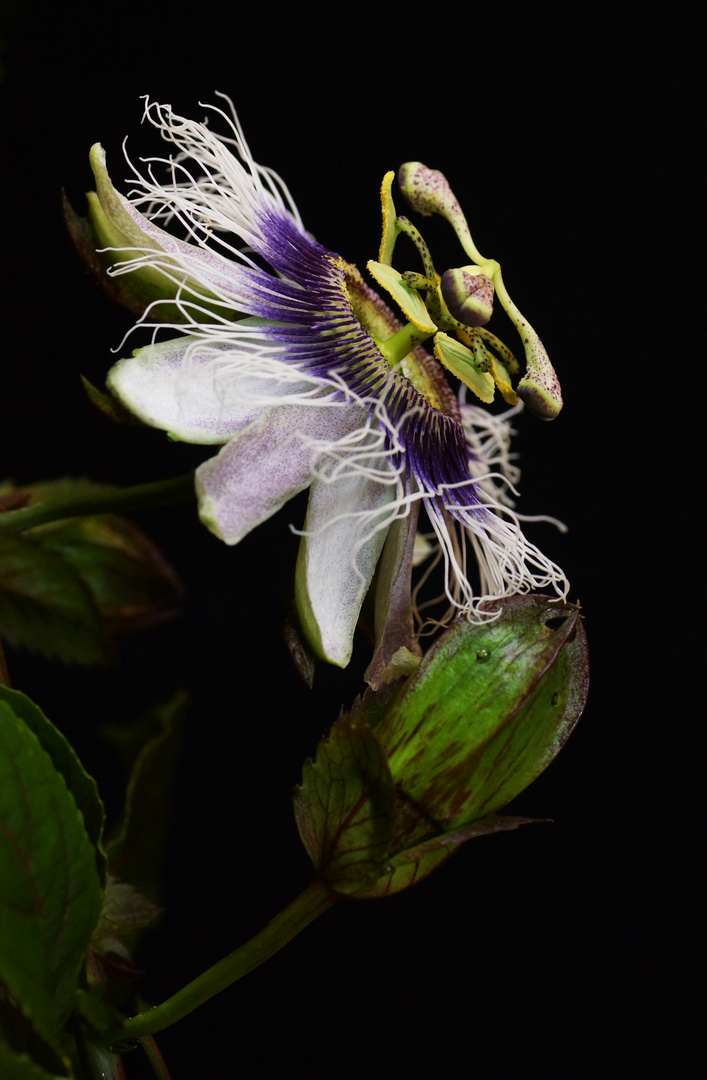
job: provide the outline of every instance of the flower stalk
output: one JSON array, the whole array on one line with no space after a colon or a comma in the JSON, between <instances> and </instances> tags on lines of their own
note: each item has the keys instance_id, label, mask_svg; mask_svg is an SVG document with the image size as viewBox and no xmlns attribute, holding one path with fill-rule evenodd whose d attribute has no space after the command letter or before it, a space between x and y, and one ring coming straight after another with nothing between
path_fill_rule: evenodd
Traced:
<instances>
[{"instance_id":1,"label":"flower stalk","mask_svg":"<svg viewBox=\"0 0 707 1080\"><path fill-rule=\"evenodd\" d=\"M316 880L249 941L214 965L160 1005L140 1013L125 1021L121 1029L110 1034L108 1042L116 1043L153 1034L170 1026L266 961L336 902L341 897L320 880Z\"/></svg>"}]
</instances>

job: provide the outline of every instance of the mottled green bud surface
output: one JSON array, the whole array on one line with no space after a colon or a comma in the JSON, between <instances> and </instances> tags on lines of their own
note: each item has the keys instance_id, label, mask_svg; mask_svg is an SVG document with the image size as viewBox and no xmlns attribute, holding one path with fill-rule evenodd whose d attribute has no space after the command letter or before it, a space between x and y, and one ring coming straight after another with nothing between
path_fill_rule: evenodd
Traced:
<instances>
[{"instance_id":1,"label":"mottled green bud surface","mask_svg":"<svg viewBox=\"0 0 707 1080\"><path fill-rule=\"evenodd\" d=\"M496 814L540 774L561 749L582 713L589 684L586 639L577 607L544 596L524 595L489 604L489 615L503 603L498 619L481 624L460 621L444 633L408 680L365 695L320 744L315 761L305 764L302 784L295 794L295 811L300 834L318 873L333 890L360 898L376 898L402 890L426 876L468 839L517 827L530 819Z\"/></svg>"},{"instance_id":2,"label":"mottled green bud surface","mask_svg":"<svg viewBox=\"0 0 707 1080\"><path fill-rule=\"evenodd\" d=\"M482 326L489 322L493 312L494 287L492 280L477 266L468 266L446 270L442 276L440 282L441 292L451 314L465 324L473 327Z\"/></svg>"},{"instance_id":3,"label":"mottled green bud surface","mask_svg":"<svg viewBox=\"0 0 707 1080\"><path fill-rule=\"evenodd\" d=\"M588 676L586 640L577 606L553 602L548 596L512 596L489 607L502 607L498 620L476 625L462 620L449 629L431 649L375 732L386 754L394 782L425 814L446 828L454 828L499 810L533 781L559 752L582 712L586 698Z\"/></svg>"}]
</instances>

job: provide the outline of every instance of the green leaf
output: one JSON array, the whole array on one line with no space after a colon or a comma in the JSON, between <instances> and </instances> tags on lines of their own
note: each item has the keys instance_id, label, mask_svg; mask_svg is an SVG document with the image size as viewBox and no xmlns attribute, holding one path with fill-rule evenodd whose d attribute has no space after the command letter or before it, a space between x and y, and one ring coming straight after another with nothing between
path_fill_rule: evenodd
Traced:
<instances>
[{"instance_id":1,"label":"green leaf","mask_svg":"<svg viewBox=\"0 0 707 1080\"><path fill-rule=\"evenodd\" d=\"M112 636L138 630L175 615L184 590L175 573L156 546L129 520L115 513L93 514L95 504L120 498L120 489L79 478L64 479L30 485L20 491L0 489L3 506L19 511L0 518L4 531L0 531L0 631L16 644L35 649L63 661L86 664L107 663L115 658ZM41 521L49 513L50 521Z\"/></svg>"},{"instance_id":2,"label":"green leaf","mask_svg":"<svg viewBox=\"0 0 707 1080\"><path fill-rule=\"evenodd\" d=\"M359 717L346 714L333 726L329 735L320 742L315 761L304 764L302 785L296 789L294 797L295 816L302 841L319 874L338 892L351 893L376 881L384 865L392 830L394 810L394 791L387 763L375 737L366 723Z\"/></svg>"},{"instance_id":3,"label":"green leaf","mask_svg":"<svg viewBox=\"0 0 707 1080\"><path fill-rule=\"evenodd\" d=\"M110 870L116 877L135 886L151 900L159 902L161 867L184 719L188 701L185 693L179 693L169 702L150 710L133 725L120 728L116 726L106 730L105 735L118 752L122 749L131 769L123 815L117 830L107 845Z\"/></svg>"},{"instance_id":4,"label":"green leaf","mask_svg":"<svg viewBox=\"0 0 707 1080\"><path fill-rule=\"evenodd\" d=\"M66 1080L66 1077L58 1077L54 1074L47 1072L43 1067L32 1060L26 1053L16 1053L0 1040L0 1075L3 1080Z\"/></svg>"},{"instance_id":5,"label":"green leaf","mask_svg":"<svg viewBox=\"0 0 707 1080\"><path fill-rule=\"evenodd\" d=\"M30 648L60 660L85 664L106 663L112 656L111 645L89 591L71 567L57 554L41 547L26 536L2 533L0 537L0 631L12 644Z\"/></svg>"},{"instance_id":6,"label":"green leaf","mask_svg":"<svg viewBox=\"0 0 707 1080\"><path fill-rule=\"evenodd\" d=\"M83 817L64 778L36 735L10 705L5 691L0 702L0 979L42 1039L61 1055L62 1029L74 1006L79 972L101 908L102 890L96 863L96 853L85 828Z\"/></svg>"},{"instance_id":7,"label":"green leaf","mask_svg":"<svg viewBox=\"0 0 707 1080\"><path fill-rule=\"evenodd\" d=\"M103 845L103 832L105 824L105 810L95 781L85 770L75 752L64 736L47 718L39 707L20 691L0 687L0 703L4 702L37 738L41 746L49 755L55 768L63 777L69 791L83 817L84 826L95 851L96 865L101 885L105 887L107 876L107 859Z\"/></svg>"},{"instance_id":8,"label":"green leaf","mask_svg":"<svg viewBox=\"0 0 707 1080\"><path fill-rule=\"evenodd\" d=\"M119 515L105 514L59 521L32 529L28 535L45 550L57 554L70 566L87 589L103 623L110 633L126 633L154 624L174 614L183 589L174 571L154 544L129 520Z\"/></svg>"},{"instance_id":9,"label":"green leaf","mask_svg":"<svg viewBox=\"0 0 707 1080\"><path fill-rule=\"evenodd\" d=\"M158 917L162 909L153 903L132 885L110 876L99 920L92 939L92 947L99 953L110 951L117 943L121 943L135 931L146 928Z\"/></svg>"},{"instance_id":10,"label":"green leaf","mask_svg":"<svg viewBox=\"0 0 707 1080\"><path fill-rule=\"evenodd\" d=\"M446 833L436 835L389 858L384 872L374 885L355 894L355 899L366 899L381 898L401 891L419 882L444 862L467 840L502 831L514 830L524 824L531 824L535 820L521 817L492 815Z\"/></svg>"}]
</instances>

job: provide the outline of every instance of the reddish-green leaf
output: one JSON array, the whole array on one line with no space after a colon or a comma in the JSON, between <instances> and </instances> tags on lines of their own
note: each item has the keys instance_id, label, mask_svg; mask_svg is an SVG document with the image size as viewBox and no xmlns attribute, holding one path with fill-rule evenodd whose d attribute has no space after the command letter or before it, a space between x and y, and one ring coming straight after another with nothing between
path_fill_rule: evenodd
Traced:
<instances>
[{"instance_id":1,"label":"reddish-green leaf","mask_svg":"<svg viewBox=\"0 0 707 1080\"><path fill-rule=\"evenodd\" d=\"M31 530L28 536L45 550L56 553L70 566L87 589L106 629L111 633L127 633L153 624L173 615L183 591L175 572L156 547L131 521L119 515L107 514L60 521Z\"/></svg>"},{"instance_id":2,"label":"reddish-green leaf","mask_svg":"<svg viewBox=\"0 0 707 1080\"><path fill-rule=\"evenodd\" d=\"M114 951L122 952L123 941L131 934L150 925L161 914L161 909L140 892L132 885L109 876L105 896L99 920L92 939L92 947L99 953Z\"/></svg>"},{"instance_id":3,"label":"reddish-green leaf","mask_svg":"<svg viewBox=\"0 0 707 1080\"><path fill-rule=\"evenodd\" d=\"M106 885L107 873L107 860L103 845L103 832L105 824L105 811L95 780L86 772L72 747L61 732L52 724L37 705L20 691L0 687L0 702L6 703L34 734L42 747L49 755L56 769L62 776L82 816L87 833L95 851L97 872L102 886Z\"/></svg>"},{"instance_id":4,"label":"reddish-green leaf","mask_svg":"<svg viewBox=\"0 0 707 1080\"><path fill-rule=\"evenodd\" d=\"M10 643L35 650L64 661L88 664L105 663L111 656L111 645L87 586L59 554L43 548L24 535L0 534L0 630Z\"/></svg>"},{"instance_id":5,"label":"reddish-green leaf","mask_svg":"<svg viewBox=\"0 0 707 1080\"><path fill-rule=\"evenodd\" d=\"M101 909L102 893L95 852L76 801L39 738L9 704L6 691L0 703L0 979L42 1039L58 1053L62 1053L62 1029L74 1005L80 967Z\"/></svg>"},{"instance_id":6,"label":"reddish-green leaf","mask_svg":"<svg viewBox=\"0 0 707 1080\"><path fill-rule=\"evenodd\" d=\"M302 785L296 790L294 798L295 814L301 838L317 870L328 883L339 892L350 893L373 883L378 877L384 865L392 830L394 809L394 791L387 763L375 737L365 721L347 714L340 718L327 737L320 742L315 761L304 764Z\"/></svg>"},{"instance_id":7,"label":"reddish-green leaf","mask_svg":"<svg viewBox=\"0 0 707 1080\"><path fill-rule=\"evenodd\" d=\"M467 840L502 831L513 830L524 824L532 823L533 819L518 817L492 815L447 833L440 834L390 857L378 881L372 887L355 893L355 899L367 899L378 898L394 894L419 882L444 862Z\"/></svg>"}]
</instances>

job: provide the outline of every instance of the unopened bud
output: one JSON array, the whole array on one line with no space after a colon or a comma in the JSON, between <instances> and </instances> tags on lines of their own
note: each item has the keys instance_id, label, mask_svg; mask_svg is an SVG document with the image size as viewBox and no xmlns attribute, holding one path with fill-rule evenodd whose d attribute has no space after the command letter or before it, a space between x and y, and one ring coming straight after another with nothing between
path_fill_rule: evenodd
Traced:
<instances>
[{"instance_id":1,"label":"unopened bud","mask_svg":"<svg viewBox=\"0 0 707 1080\"><path fill-rule=\"evenodd\" d=\"M489 603L489 614L502 607L497 620L475 625L463 620L448 629L423 659L416 673L400 685L388 684L375 694L368 694L339 719L317 750L316 760L305 764L302 786L295 793L295 811L300 834L319 875L337 892L369 899L394 893L424 877L467 839L523 824L529 819L498 815L498 811L532 782L562 748L583 710L588 684L586 639L577 607L547 597L523 595Z\"/></svg>"},{"instance_id":2,"label":"unopened bud","mask_svg":"<svg viewBox=\"0 0 707 1080\"><path fill-rule=\"evenodd\" d=\"M445 176L438 170L431 169L420 162L408 162L401 166L398 173L398 182L402 192L412 207L424 216L430 216L437 212L446 218L461 213L459 204Z\"/></svg>"},{"instance_id":3,"label":"unopened bud","mask_svg":"<svg viewBox=\"0 0 707 1080\"><path fill-rule=\"evenodd\" d=\"M493 311L494 287L492 280L477 265L446 270L441 278L440 284L442 295L452 316L469 326L476 327L485 325L490 319Z\"/></svg>"}]
</instances>

